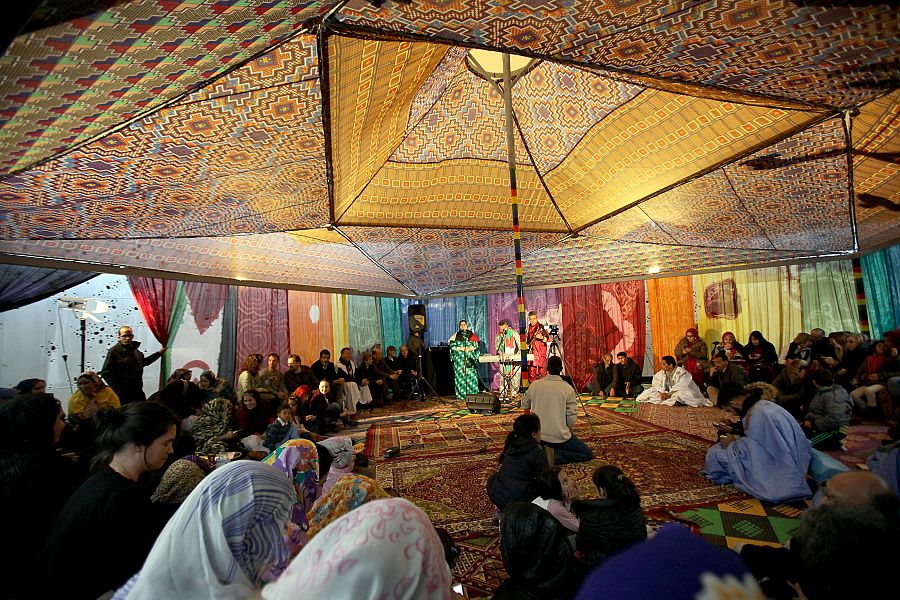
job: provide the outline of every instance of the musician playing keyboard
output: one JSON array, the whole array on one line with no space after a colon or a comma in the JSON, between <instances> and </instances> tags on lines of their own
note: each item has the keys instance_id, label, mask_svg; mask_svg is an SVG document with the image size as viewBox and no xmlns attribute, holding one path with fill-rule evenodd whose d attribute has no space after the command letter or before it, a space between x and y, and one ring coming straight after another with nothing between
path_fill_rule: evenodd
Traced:
<instances>
[{"instance_id":1,"label":"musician playing keyboard","mask_svg":"<svg viewBox=\"0 0 900 600\"><path fill-rule=\"evenodd\" d=\"M520 368L513 363L520 358L519 346L516 332L511 328L506 320L501 320L498 325L500 330L495 339L495 352L499 355L501 379L501 396L505 398L512 398L518 394L520 377L519 378Z\"/></svg>"}]
</instances>

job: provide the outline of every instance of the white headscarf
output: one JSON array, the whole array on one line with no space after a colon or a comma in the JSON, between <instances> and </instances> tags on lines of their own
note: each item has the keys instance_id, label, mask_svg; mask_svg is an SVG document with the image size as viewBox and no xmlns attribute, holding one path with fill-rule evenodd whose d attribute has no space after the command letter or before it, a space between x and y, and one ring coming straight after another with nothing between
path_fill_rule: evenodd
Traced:
<instances>
[{"instance_id":1,"label":"white headscarf","mask_svg":"<svg viewBox=\"0 0 900 600\"><path fill-rule=\"evenodd\" d=\"M258 597L256 582L273 567L282 565L290 558L290 550L282 538L287 528L295 492L289 479L272 466L250 461L238 461L220 467L202 481L186 499L159 536L140 573L116 594L116 598L141 599L243 599Z\"/></svg>"},{"instance_id":2,"label":"white headscarf","mask_svg":"<svg viewBox=\"0 0 900 600\"><path fill-rule=\"evenodd\" d=\"M427 516L411 502L401 498L390 498L366 503L331 523L309 542L277 581L265 587L262 596L267 600L281 600L351 598L355 600L422 600L451 598L451 577L441 541Z\"/></svg>"}]
</instances>

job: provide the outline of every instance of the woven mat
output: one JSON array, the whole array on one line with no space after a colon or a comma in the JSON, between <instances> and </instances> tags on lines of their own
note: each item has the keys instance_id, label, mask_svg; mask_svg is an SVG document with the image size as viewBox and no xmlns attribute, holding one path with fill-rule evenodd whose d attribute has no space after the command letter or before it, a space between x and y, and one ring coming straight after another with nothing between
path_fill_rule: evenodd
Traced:
<instances>
[{"instance_id":1,"label":"woven mat","mask_svg":"<svg viewBox=\"0 0 900 600\"><path fill-rule=\"evenodd\" d=\"M801 512L810 506L808 500L792 503L768 503L750 498L742 499L684 511L678 514L678 518L692 523L698 533L714 544L731 548L740 543L751 543L759 545L778 546L783 544L798 531Z\"/></svg>"}]
</instances>

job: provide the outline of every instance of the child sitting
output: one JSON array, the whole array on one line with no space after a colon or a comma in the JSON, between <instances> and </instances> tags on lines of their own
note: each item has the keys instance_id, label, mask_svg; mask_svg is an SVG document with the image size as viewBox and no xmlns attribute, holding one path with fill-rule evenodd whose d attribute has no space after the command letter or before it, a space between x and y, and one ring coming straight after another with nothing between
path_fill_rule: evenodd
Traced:
<instances>
[{"instance_id":1,"label":"child sitting","mask_svg":"<svg viewBox=\"0 0 900 600\"><path fill-rule=\"evenodd\" d=\"M291 439L295 439L299 437L299 433L297 429L293 424L293 414L290 406L287 402L279 406L277 419L267 427L265 435L265 446L271 452L273 451L283 443Z\"/></svg>"},{"instance_id":2,"label":"child sitting","mask_svg":"<svg viewBox=\"0 0 900 600\"><path fill-rule=\"evenodd\" d=\"M487 494L500 511L508 502L516 500L530 502L537 496L537 476L549 467L546 456L539 443L541 428L539 416L533 414L524 414L515 419L512 430L507 436L503 450L499 457L500 467L498 472L490 476L487 482Z\"/></svg>"},{"instance_id":3,"label":"child sitting","mask_svg":"<svg viewBox=\"0 0 900 600\"><path fill-rule=\"evenodd\" d=\"M559 468L554 466L542 472L537 479L538 497L531 502L546 510L553 516L565 527L569 534L576 534L579 529L579 520L571 511L571 503L579 498L580 494L577 487L569 478L566 472Z\"/></svg>"},{"instance_id":4,"label":"child sitting","mask_svg":"<svg viewBox=\"0 0 900 600\"><path fill-rule=\"evenodd\" d=\"M576 540L577 554L583 562L592 567L597 566L608 557L622 551L647 537L646 522L643 514L639 495L633 483L616 465L604 465L594 471L592 479L598 491L598 499L575 502L572 508L581 521Z\"/></svg>"},{"instance_id":5,"label":"child sitting","mask_svg":"<svg viewBox=\"0 0 900 600\"><path fill-rule=\"evenodd\" d=\"M812 443L814 448L821 450L834 450L840 448L841 442L848 432L852 413L853 402L848 393L843 387L835 384L832 372L826 369L817 369L812 378L816 391L802 424L805 433Z\"/></svg>"}]
</instances>

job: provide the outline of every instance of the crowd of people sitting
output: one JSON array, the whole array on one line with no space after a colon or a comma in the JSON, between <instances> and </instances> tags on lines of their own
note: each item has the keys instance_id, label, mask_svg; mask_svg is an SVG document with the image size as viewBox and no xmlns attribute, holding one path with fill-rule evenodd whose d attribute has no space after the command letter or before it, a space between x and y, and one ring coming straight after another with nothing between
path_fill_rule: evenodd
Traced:
<instances>
[{"instance_id":1,"label":"crowd of people sitting","mask_svg":"<svg viewBox=\"0 0 900 600\"><path fill-rule=\"evenodd\" d=\"M248 355L235 386L205 370L194 383L189 370L177 369L163 388L146 399L133 382L121 387L122 376L83 372L66 407L37 379L24 380L0 400L0 509L11 518L2 559L12 574L1 597L230 598L346 597L455 598L451 572L459 552L449 533L434 526L419 508L380 486L342 429L353 424L360 410L413 392L419 365L404 347L396 357L375 347L355 365L346 347L335 365L326 349L311 367L292 354L283 373L276 355ZM516 418L484 491L494 504L506 578L494 598L614 598L616 588L634 598L663 576L643 577L636 565L668 572L667 597L692 597L703 590L739 585L750 598L775 597L801 589L811 599L849 596L846 579L837 576L844 549L886 573L897 553L889 543L898 532L897 482L888 483L873 472L897 468L897 441L872 463L872 473L854 472L810 478L818 444L834 444L849 408L846 350L828 357L792 356L810 347L798 342L781 368L771 365L775 380L796 361L809 361L794 374L817 390L811 398L801 395L796 416L779 398L775 383L750 382L752 366L740 363L734 339L724 341L701 385L686 365L688 356L700 361L692 346L678 358L666 356L661 378L644 391L632 380L624 391L654 395L662 403L701 406L713 399L738 419L721 425L722 437L708 452L703 474L717 483L730 483L758 498L779 503L818 494L786 556L739 547L740 555L713 547L677 524L664 528L650 538L638 487L616 464L593 468L591 498L582 498L564 465L592 459L594 452L574 436L574 390L560 378L562 364L557 356L548 361L548 377L533 385L523 401L526 413ZM891 385L897 354L892 339L874 344L857 369L866 383ZM125 342L115 355L142 365L138 348ZM856 588L877 590L880 574ZM624 355L617 364L627 375L630 359ZM761 355L771 361L771 349L757 343ZM847 350L865 347L844 337ZM229 461L239 451L252 460ZM133 378L142 370L128 365Z\"/></svg>"}]
</instances>

